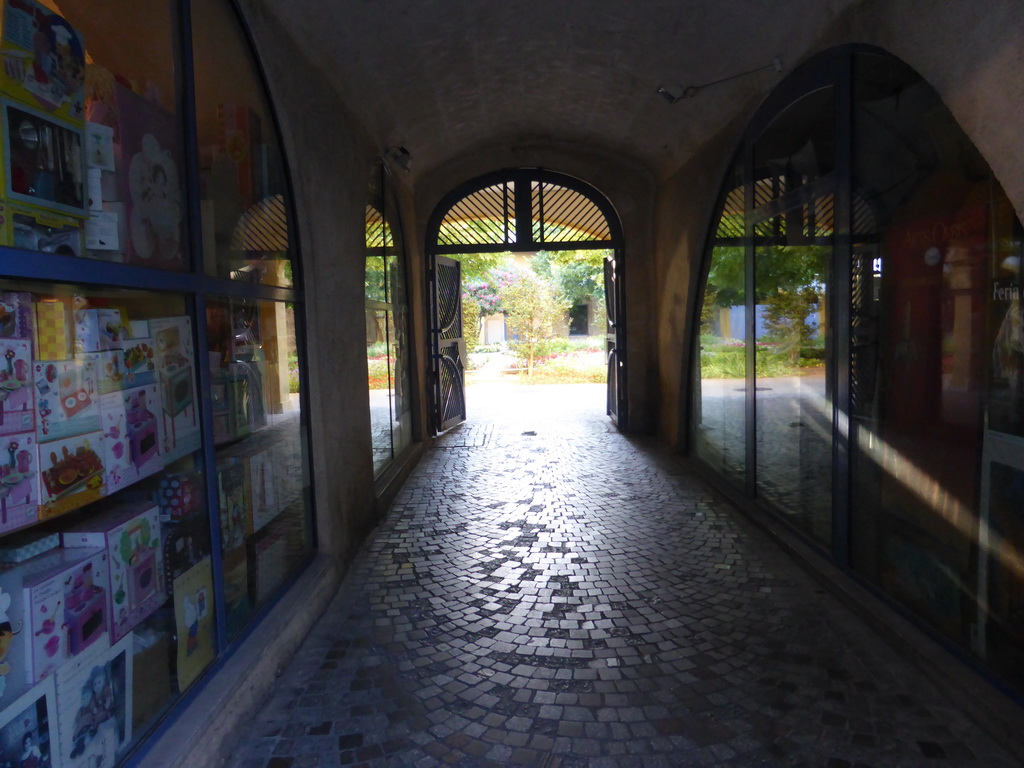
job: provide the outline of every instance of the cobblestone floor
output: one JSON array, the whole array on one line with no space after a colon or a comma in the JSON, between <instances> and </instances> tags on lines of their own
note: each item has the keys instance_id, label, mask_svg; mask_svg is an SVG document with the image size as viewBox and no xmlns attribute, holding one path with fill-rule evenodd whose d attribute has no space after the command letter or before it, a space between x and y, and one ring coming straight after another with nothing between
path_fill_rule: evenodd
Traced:
<instances>
[{"instance_id":1,"label":"cobblestone floor","mask_svg":"<svg viewBox=\"0 0 1024 768\"><path fill-rule=\"evenodd\" d=\"M401 491L388 518L368 541L331 605L285 672L259 718L244 729L231 768L311 768L343 766L533 766L548 768L623 766L822 766L828 768L971 766L998 768L1018 765L863 624L707 487L641 444L619 435L603 414L602 388L513 387L491 383L469 389L470 422L442 437Z\"/></svg>"}]
</instances>

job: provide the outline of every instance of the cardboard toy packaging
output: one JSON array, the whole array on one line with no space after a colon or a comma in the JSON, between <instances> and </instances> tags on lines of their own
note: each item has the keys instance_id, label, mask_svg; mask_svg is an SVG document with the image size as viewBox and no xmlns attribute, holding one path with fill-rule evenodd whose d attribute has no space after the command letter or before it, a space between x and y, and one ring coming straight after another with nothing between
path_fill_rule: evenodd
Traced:
<instances>
[{"instance_id":1,"label":"cardboard toy packaging","mask_svg":"<svg viewBox=\"0 0 1024 768\"><path fill-rule=\"evenodd\" d=\"M34 337L34 326L35 312L31 294L27 292L0 292L0 338L31 341ZM0 202L0 216L4 215L3 206Z\"/></svg>"},{"instance_id":2,"label":"cardboard toy packaging","mask_svg":"<svg viewBox=\"0 0 1024 768\"><path fill-rule=\"evenodd\" d=\"M43 360L64 361L71 357L72 347L72 335L70 306L62 300L41 300L34 304L35 314L35 360Z\"/></svg>"},{"instance_id":3,"label":"cardboard toy packaging","mask_svg":"<svg viewBox=\"0 0 1024 768\"><path fill-rule=\"evenodd\" d=\"M30 525L38 520L39 488L38 455L34 431L18 434L7 435L0 439L0 535Z\"/></svg>"},{"instance_id":4,"label":"cardboard toy packaging","mask_svg":"<svg viewBox=\"0 0 1024 768\"><path fill-rule=\"evenodd\" d=\"M270 449L254 453L247 457L246 463L251 503L251 531L258 531L277 516L280 511L277 492L277 485L273 466L271 461L272 455Z\"/></svg>"},{"instance_id":5,"label":"cardboard toy packaging","mask_svg":"<svg viewBox=\"0 0 1024 768\"><path fill-rule=\"evenodd\" d=\"M2 32L0 47L5 66L0 69L0 91L20 101L81 126L84 118L85 47L81 34L61 16L34 0L6 0L3 5Z\"/></svg>"},{"instance_id":6,"label":"cardboard toy packaging","mask_svg":"<svg viewBox=\"0 0 1024 768\"><path fill-rule=\"evenodd\" d=\"M217 465L217 478L222 546L223 550L231 550L243 544L246 538L253 530L251 487L247 481L246 467L242 460L235 458L223 458Z\"/></svg>"},{"instance_id":7,"label":"cardboard toy packaging","mask_svg":"<svg viewBox=\"0 0 1024 768\"><path fill-rule=\"evenodd\" d=\"M102 639L104 645L108 639L107 574L107 555L105 550L88 548L75 550L57 549L18 564L0 566L0 584L6 584L4 591L12 595L11 606L15 607L15 594L20 592L21 607L23 659L13 660L14 643L9 654L12 667L20 666L24 684L32 685L55 671L70 659Z\"/></svg>"},{"instance_id":8,"label":"cardboard toy packaging","mask_svg":"<svg viewBox=\"0 0 1024 768\"><path fill-rule=\"evenodd\" d=\"M44 443L99 430L101 425L99 404L98 371L99 360L96 354L82 354L71 360L37 360L32 367L35 392L36 427L39 442Z\"/></svg>"},{"instance_id":9,"label":"cardboard toy packaging","mask_svg":"<svg viewBox=\"0 0 1024 768\"><path fill-rule=\"evenodd\" d=\"M148 477L166 466L162 450L164 439L159 387L155 384L145 386L138 386L118 393L122 399L126 415L127 438L129 443L131 460L135 467L139 478Z\"/></svg>"},{"instance_id":10,"label":"cardboard toy packaging","mask_svg":"<svg viewBox=\"0 0 1024 768\"><path fill-rule=\"evenodd\" d=\"M139 480L138 469L132 460L131 445L128 432L127 413L122 392L118 391L100 396L102 427L102 439L104 474L107 495L111 494Z\"/></svg>"},{"instance_id":11,"label":"cardboard toy packaging","mask_svg":"<svg viewBox=\"0 0 1024 768\"><path fill-rule=\"evenodd\" d=\"M31 342L27 340L0 338L0 435L32 431L35 427L35 401L32 383L32 355Z\"/></svg>"},{"instance_id":12,"label":"cardboard toy packaging","mask_svg":"<svg viewBox=\"0 0 1024 768\"><path fill-rule=\"evenodd\" d=\"M60 543L60 534L47 532L34 529L5 536L0 542L0 563L12 564L22 562L50 551L58 547Z\"/></svg>"},{"instance_id":13,"label":"cardboard toy packaging","mask_svg":"<svg viewBox=\"0 0 1024 768\"><path fill-rule=\"evenodd\" d=\"M47 520L91 503L106 495L103 441L102 432L98 431L39 445L40 502L39 511L39 520Z\"/></svg>"},{"instance_id":14,"label":"cardboard toy packaging","mask_svg":"<svg viewBox=\"0 0 1024 768\"><path fill-rule=\"evenodd\" d=\"M195 392L195 360L190 317L183 316L150 320L150 329L155 343L154 354L155 367L161 395L161 418L164 428L162 452L167 464L200 448L200 429Z\"/></svg>"},{"instance_id":15,"label":"cardboard toy packaging","mask_svg":"<svg viewBox=\"0 0 1024 768\"><path fill-rule=\"evenodd\" d=\"M0 243L28 250L72 256L81 256L83 252L82 245L82 224L80 220L67 214L35 209L28 205L0 199Z\"/></svg>"},{"instance_id":16,"label":"cardboard toy packaging","mask_svg":"<svg viewBox=\"0 0 1024 768\"><path fill-rule=\"evenodd\" d=\"M64 666L56 675L59 747L56 751L61 768L115 768L131 738L134 682L133 636L129 636L114 644L98 645Z\"/></svg>"},{"instance_id":17,"label":"cardboard toy packaging","mask_svg":"<svg viewBox=\"0 0 1024 768\"><path fill-rule=\"evenodd\" d=\"M158 507L148 501L116 505L63 532L62 541L65 548L84 547L104 547L108 555L108 602L112 640L117 641L158 608L167 598L164 581L163 551Z\"/></svg>"}]
</instances>

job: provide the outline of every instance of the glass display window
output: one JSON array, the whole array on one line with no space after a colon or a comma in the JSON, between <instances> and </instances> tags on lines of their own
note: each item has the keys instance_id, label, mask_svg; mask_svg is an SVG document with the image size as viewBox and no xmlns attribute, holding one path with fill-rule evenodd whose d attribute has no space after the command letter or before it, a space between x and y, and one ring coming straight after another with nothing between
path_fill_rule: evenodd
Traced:
<instances>
[{"instance_id":1,"label":"glass display window","mask_svg":"<svg viewBox=\"0 0 1024 768\"><path fill-rule=\"evenodd\" d=\"M208 350L213 406L213 438L216 445L216 476L221 554L224 571L226 624L229 637L237 636L262 606L278 593L289 576L311 555L313 544L309 491L304 468L305 441L299 397L298 358L293 309L282 302L216 298L207 304Z\"/></svg>"},{"instance_id":2,"label":"glass display window","mask_svg":"<svg viewBox=\"0 0 1024 768\"><path fill-rule=\"evenodd\" d=\"M366 258L365 281L367 362L374 472L378 475L412 442L412 430L408 338L408 307L405 280L405 260L401 229L390 180L383 168L376 168L371 176L371 200L366 207Z\"/></svg>"},{"instance_id":3,"label":"glass display window","mask_svg":"<svg viewBox=\"0 0 1024 768\"><path fill-rule=\"evenodd\" d=\"M248 282L291 287L293 247L288 204L290 196L276 125L253 64L250 51L227 3L202 3L193 5L192 41L195 58L196 115L201 168L200 173L203 248L207 274Z\"/></svg>"}]
</instances>

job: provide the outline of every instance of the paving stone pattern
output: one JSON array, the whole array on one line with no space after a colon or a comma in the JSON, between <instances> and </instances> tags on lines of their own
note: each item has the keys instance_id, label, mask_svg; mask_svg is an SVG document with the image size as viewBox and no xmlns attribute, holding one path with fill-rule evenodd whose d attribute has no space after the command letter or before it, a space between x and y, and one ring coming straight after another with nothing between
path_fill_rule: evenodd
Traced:
<instances>
[{"instance_id":1,"label":"paving stone pattern","mask_svg":"<svg viewBox=\"0 0 1024 768\"><path fill-rule=\"evenodd\" d=\"M912 667L711 490L647 445L620 435L604 415L601 387L517 387L483 383L467 391L472 421L443 436L420 464L351 569L341 589L288 668L258 719L246 727L230 763L233 768L311 768L325 766L536 766L540 768L602 768L608 766L809 766L863 768L1018 765Z\"/></svg>"}]
</instances>

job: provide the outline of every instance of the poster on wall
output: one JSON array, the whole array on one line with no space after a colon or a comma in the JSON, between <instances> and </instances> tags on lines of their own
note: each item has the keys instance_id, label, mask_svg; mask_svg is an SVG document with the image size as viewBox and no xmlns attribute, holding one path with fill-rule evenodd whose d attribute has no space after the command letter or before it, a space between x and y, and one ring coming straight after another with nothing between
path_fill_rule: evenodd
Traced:
<instances>
[{"instance_id":1,"label":"poster on wall","mask_svg":"<svg viewBox=\"0 0 1024 768\"><path fill-rule=\"evenodd\" d=\"M178 144L178 128L175 116L163 110L159 105L117 84L116 93L122 163L120 177L128 237L121 244L129 263L179 270L185 268L184 225L184 211L179 170L182 166Z\"/></svg>"},{"instance_id":2,"label":"poster on wall","mask_svg":"<svg viewBox=\"0 0 1024 768\"><path fill-rule=\"evenodd\" d=\"M37 768L60 768L65 764L61 763L56 728L57 716L54 679L50 677L28 691L0 713L0 766L27 766Z\"/></svg>"}]
</instances>

